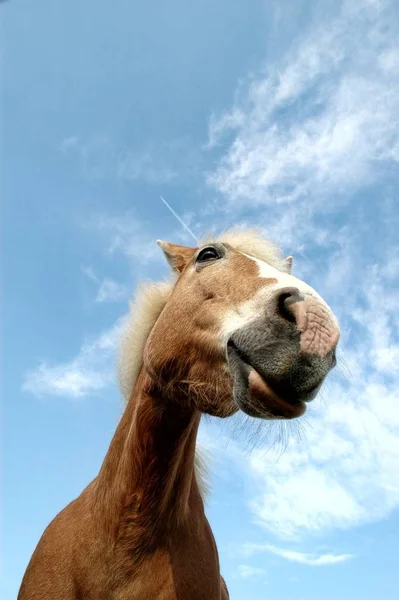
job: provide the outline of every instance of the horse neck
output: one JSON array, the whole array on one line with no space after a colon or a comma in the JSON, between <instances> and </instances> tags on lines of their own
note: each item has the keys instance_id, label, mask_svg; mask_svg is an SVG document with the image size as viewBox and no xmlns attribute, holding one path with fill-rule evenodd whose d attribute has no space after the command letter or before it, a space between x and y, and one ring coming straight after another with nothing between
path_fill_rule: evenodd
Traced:
<instances>
[{"instance_id":1,"label":"horse neck","mask_svg":"<svg viewBox=\"0 0 399 600\"><path fill-rule=\"evenodd\" d=\"M203 505L196 480L194 466L196 438L200 419L199 412L180 403L163 397L161 392L153 390L148 375L142 370L106 456L96 482L97 504L104 511L109 530L119 538L121 527L125 527L125 518L141 532L142 539L161 540L163 536L183 523L195 506L203 512Z\"/></svg>"}]
</instances>

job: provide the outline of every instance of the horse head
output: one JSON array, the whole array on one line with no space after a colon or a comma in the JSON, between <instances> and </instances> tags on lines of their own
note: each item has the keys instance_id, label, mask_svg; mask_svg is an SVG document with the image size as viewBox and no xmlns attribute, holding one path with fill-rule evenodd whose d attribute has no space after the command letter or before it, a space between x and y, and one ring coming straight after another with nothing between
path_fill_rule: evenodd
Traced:
<instances>
[{"instance_id":1,"label":"horse head","mask_svg":"<svg viewBox=\"0 0 399 600\"><path fill-rule=\"evenodd\" d=\"M144 353L144 363L153 384L172 398L193 403L202 412L218 416L229 416L240 409L251 416L263 418L295 418L305 413L307 403L314 399L325 378L336 362L335 351L340 336L337 321L328 305L312 287L291 274L292 258L283 259L278 249L252 231L226 234L215 241L206 243L194 248L163 242L158 242L178 278L148 338Z\"/></svg>"}]
</instances>

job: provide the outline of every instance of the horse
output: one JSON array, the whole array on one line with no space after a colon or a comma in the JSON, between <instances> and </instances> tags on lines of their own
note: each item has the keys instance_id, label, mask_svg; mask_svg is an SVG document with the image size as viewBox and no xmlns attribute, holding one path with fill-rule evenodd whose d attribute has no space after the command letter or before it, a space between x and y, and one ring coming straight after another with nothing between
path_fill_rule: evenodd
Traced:
<instances>
[{"instance_id":1,"label":"horse","mask_svg":"<svg viewBox=\"0 0 399 600\"><path fill-rule=\"evenodd\" d=\"M279 248L265 239L260 231L235 228L196 247L190 247L158 241L174 275L171 281L149 284L141 290L127 320L119 357L119 383L127 404L98 474L79 496L63 509L46 528L31 558L21 584L17 600L228 600L229 594L220 570L218 550L204 510L203 479L195 443L202 413L225 419L240 410L256 419L292 419L300 417L317 394L326 376L336 363L336 349L340 333L337 321L331 309L313 288L291 274L292 257L284 258Z\"/></svg>"}]
</instances>

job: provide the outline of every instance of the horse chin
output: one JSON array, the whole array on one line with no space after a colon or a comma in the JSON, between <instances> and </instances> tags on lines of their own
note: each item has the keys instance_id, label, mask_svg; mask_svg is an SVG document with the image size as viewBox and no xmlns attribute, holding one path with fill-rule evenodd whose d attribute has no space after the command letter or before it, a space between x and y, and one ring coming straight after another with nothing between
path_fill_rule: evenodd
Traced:
<instances>
[{"instance_id":1,"label":"horse chin","mask_svg":"<svg viewBox=\"0 0 399 600\"><path fill-rule=\"evenodd\" d=\"M200 411L210 416L224 419L233 416L239 409L239 408L236 402L233 401L227 406L224 405L215 407L206 407L206 409Z\"/></svg>"},{"instance_id":2,"label":"horse chin","mask_svg":"<svg viewBox=\"0 0 399 600\"><path fill-rule=\"evenodd\" d=\"M223 375L217 374L209 381L200 385L191 385L187 388L190 394L186 393L186 397L190 396L193 402L193 406L202 413L213 417L226 418L233 416L239 409L234 399L233 387L230 374L227 370Z\"/></svg>"}]
</instances>

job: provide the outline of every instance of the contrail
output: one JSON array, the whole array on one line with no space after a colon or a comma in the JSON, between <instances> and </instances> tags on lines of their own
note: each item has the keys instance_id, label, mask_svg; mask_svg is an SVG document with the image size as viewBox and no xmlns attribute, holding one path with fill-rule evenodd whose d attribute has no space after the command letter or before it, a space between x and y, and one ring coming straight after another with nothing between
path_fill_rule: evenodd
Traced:
<instances>
[{"instance_id":1,"label":"contrail","mask_svg":"<svg viewBox=\"0 0 399 600\"><path fill-rule=\"evenodd\" d=\"M174 210L162 196L160 196L160 198L166 206L179 222L184 228L195 240L198 244L198 239L195 235Z\"/></svg>"}]
</instances>

